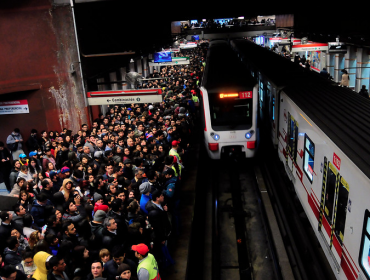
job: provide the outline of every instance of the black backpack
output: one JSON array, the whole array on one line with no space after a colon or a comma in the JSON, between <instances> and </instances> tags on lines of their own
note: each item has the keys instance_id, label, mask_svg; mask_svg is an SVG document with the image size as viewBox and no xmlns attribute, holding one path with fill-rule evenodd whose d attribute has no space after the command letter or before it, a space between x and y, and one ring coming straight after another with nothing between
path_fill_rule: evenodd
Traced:
<instances>
[{"instance_id":1,"label":"black backpack","mask_svg":"<svg viewBox=\"0 0 370 280\"><path fill-rule=\"evenodd\" d=\"M16 143L8 144L7 145L8 149L13 152L14 150L15 152L18 148L18 142L14 142ZM13 137L14 141L16 139L11 135Z\"/></svg>"}]
</instances>

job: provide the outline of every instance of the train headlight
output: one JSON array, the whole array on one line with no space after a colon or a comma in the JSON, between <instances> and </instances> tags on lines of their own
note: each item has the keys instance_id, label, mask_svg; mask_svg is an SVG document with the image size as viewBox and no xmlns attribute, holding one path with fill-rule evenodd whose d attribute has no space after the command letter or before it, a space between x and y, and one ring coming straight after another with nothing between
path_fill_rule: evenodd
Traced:
<instances>
[{"instance_id":1,"label":"train headlight","mask_svg":"<svg viewBox=\"0 0 370 280\"><path fill-rule=\"evenodd\" d=\"M211 137L216 141L218 141L220 138L221 137L217 134L213 133L211 133Z\"/></svg>"},{"instance_id":2,"label":"train headlight","mask_svg":"<svg viewBox=\"0 0 370 280\"><path fill-rule=\"evenodd\" d=\"M254 133L254 131L252 130L248 132L245 134L245 138L247 139L250 139Z\"/></svg>"}]
</instances>

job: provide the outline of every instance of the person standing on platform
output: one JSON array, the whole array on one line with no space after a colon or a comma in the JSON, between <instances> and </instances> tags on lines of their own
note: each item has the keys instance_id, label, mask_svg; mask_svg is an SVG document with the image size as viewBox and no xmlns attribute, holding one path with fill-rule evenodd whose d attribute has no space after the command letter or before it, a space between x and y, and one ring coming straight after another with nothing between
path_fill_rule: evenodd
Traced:
<instances>
[{"instance_id":1,"label":"person standing on platform","mask_svg":"<svg viewBox=\"0 0 370 280\"><path fill-rule=\"evenodd\" d=\"M24 152L22 148L22 145L23 139L18 128L15 128L11 134L7 137L7 141L6 142L8 146L9 150L11 150L12 154L13 160L18 160L20 154L24 154Z\"/></svg>"},{"instance_id":2,"label":"person standing on platform","mask_svg":"<svg viewBox=\"0 0 370 280\"><path fill-rule=\"evenodd\" d=\"M160 280L161 278L159 274L158 265L156 260L152 254L150 254L147 245L146 245L142 243L137 245L133 245L131 249L135 252L135 256L139 261L137 269L138 280Z\"/></svg>"},{"instance_id":3,"label":"person standing on platform","mask_svg":"<svg viewBox=\"0 0 370 280\"><path fill-rule=\"evenodd\" d=\"M4 148L4 144L1 140L0 142L0 184L3 183L4 183L7 189L8 190L12 189L11 188L9 180L10 172L12 167L10 161L11 155L9 151L5 146Z\"/></svg>"},{"instance_id":4,"label":"person standing on platform","mask_svg":"<svg viewBox=\"0 0 370 280\"><path fill-rule=\"evenodd\" d=\"M364 97L368 99L369 99L369 95L368 90L367 90L365 85L362 85L362 87L360 91L359 90L359 95Z\"/></svg>"},{"instance_id":5,"label":"person standing on platform","mask_svg":"<svg viewBox=\"0 0 370 280\"><path fill-rule=\"evenodd\" d=\"M350 79L348 73L344 68L341 72L343 73L342 76L340 84L340 86L347 87L349 87L349 81Z\"/></svg>"}]
</instances>

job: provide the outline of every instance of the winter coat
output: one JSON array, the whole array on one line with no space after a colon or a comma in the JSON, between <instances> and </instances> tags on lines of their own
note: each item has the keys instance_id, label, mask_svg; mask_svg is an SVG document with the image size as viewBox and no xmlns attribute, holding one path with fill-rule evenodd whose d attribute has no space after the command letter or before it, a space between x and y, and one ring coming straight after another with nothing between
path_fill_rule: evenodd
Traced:
<instances>
[{"instance_id":1,"label":"winter coat","mask_svg":"<svg viewBox=\"0 0 370 280\"><path fill-rule=\"evenodd\" d=\"M174 200L176 198L175 193L176 193L175 190L178 184L178 178L174 176L165 182L164 187L164 192L163 192L166 197L171 199Z\"/></svg>"},{"instance_id":2,"label":"winter coat","mask_svg":"<svg viewBox=\"0 0 370 280\"><path fill-rule=\"evenodd\" d=\"M15 183L10 193L9 192L9 196L19 196L21 188L17 183Z\"/></svg>"},{"instance_id":3,"label":"winter coat","mask_svg":"<svg viewBox=\"0 0 370 280\"><path fill-rule=\"evenodd\" d=\"M47 274L48 272L46 266L46 261L49 256L51 256L51 255L45 252L41 251L37 253L36 253L34 257L34 262L37 268L32 277L33 278L37 280L47 280Z\"/></svg>"},{"instance_id":4,"label":"winter coat","mask_svg":"<svg viewBox=\"0 0 370 280\"><path fill-rule=\"evenodd\" d=\"M109 260L104 266L104 270L106 274L107 278L107 280L115 280L117 275L118 266L116 262L112 259L113 260ZM133 261L125 257L125 258L122 263L124 263L130 266L132 275L136 277L137 266L136 265ZM131 277L131 279L136 279L132 277Z\"/></svg>"},{"instance_id":5,"label":"winter coat","mask_svg":"<svg viewBox=\"0 0 370 280\"><path fill-rule=\"evenodd\" d=\"M52 204L48 199L46 205L40 205L37 200L34 200L30 214L32 215L37 226L41 227L45 225L45 206L48 205L52 205Z\"/></svg>"},{"instance_id":6,"label":"winter coat","mask_svg":"<svg viewBox=\"0 0 370 280\"><path fill-rule=\"evenodd\" d=\"M20 140L20 142L18 142L18 146L16 150L21 150L22 148L22 143L23 139L21 135L22 134L12 132L7 138L6 143L8 144L12 144L17 142L14 140Z\"/></svg>"},{"instance_id":7,"label":"winter coat","mask_svg":"<svg viewBox=\"0 0 370 280\"><path fill-rule=\"evenodd\" d=\"M16 182L16 180L20 171L17 171L13 168L11 171L9 178L9 182L10 186L14 186L14 185Z\"/></svg>"},{"instance_id":8,"label":"winter coat","mask_svg":"<svg viewBox=\"0 0 370 280\"><path fill-rule=\"evenodd\" d=\"M117 233L113 233L104 228L103 231L102 247L107 249L111 252L112 248L118 245L122 245L124 241Z\"/></svg>"},{"instance_id":9,"label":"winter coat","mask_svg":"<svg viewBox=\"0 0 370 280\"><path fill-rule=\"evenodd\" d=\"M148 212L149 223L150 223L153 229L155 235L155 239L157 242L161 242L167 240L167 238L171 230L171 226L167 215L167 211L162 210L154 204L152 200L150 200L146 205L146 207L145 207Z\"/></svg>"},{"instance_id":10,"label":"winter coat","mask_svg":"<svg viewBox=\"0 0 370 280\"><path fill-rule=\"evenodd\" d=\"M91 222L91 233L95 236L94 241L100 244L101 244L103 237L103 232L104 228L103 224L99 224L97 223Z\"/></svg>"},{"instance_id":11,"label":"winter coat","mask_svg":"<svg viewBox=\"0 0 370 280\"><path fill-rule=\"evenodd\" d=\"M340 84L341 85L347 87L349 87L349 75L345 73L343 75L342 73L342 78Z\"/></svg>"},{"instance_id":12,"label":"winter coat","mask_svg":"<svg viewBox=\"0 0 370 280\"><path fill-rule=\"evenodd\" d=\"M145 215L148 215L148 211L145 208L146 204L151 200L152 196L150 193L149 196L145 194L142 194L140 200L140 208Z\"/></svg>"},{"instance_id":13,"label":"winter coat","mask_svg":"<svg viewBox=\"0 0 370 280\"><path fill-rule=\"evenodd\" d=\"M26 181L33 180L31 173L28 171L27 174L23 173L24 172L19 172L17 179L20 178L24 178L25 180Z\"/></svg>"},{"instance_id":14,"label":"winter coat","mask_svg":"<svg viewBox=\"0 0 370 280\"><path fill-rule=\"evenodd\" d=\"M26 266L24 260L23 260L21 264L22 264L23 269L24 273L28 276L28 275L32 275L35 271L37 268L34 262L32 265L33 266Z\"/></svg>"},{"instance_id":15,"label":"winter coat","mask_svg":"<svg viewBox=\"0 0 370 280\"><path fill-rule=\"evenodd\" d=\"M47 167L49 162L53 163L54 167L56 166L56 161L54 156L52 155L51 154L49 158L46 154L43 158L42 165L43 170L47 170Z\"/></svg>"},{"instance_id":16,"label":"winter coat","mask_svg":"<svg viewBox=\"0 0 370 280\"><path fill-rule=\"evenodd\" d=\"M8 249L10 248L5 248L3 255L4 261L5 264L8 265L18 266L21 267L22 258L20 254L17 252L13 252L15 251Z\"/></svg>"},{"instance_id":17,"label":"winter coat","mask_svg":"<svg viewBox=\"0 0 370 280\"><path fill-rule=\"evenodd\" d=\"M38 150L39 145L38 140L36 137L36 135L34 136L30 136L27 140L26 145L29 151L33 151Z\"/></svg>"}]
</instances>

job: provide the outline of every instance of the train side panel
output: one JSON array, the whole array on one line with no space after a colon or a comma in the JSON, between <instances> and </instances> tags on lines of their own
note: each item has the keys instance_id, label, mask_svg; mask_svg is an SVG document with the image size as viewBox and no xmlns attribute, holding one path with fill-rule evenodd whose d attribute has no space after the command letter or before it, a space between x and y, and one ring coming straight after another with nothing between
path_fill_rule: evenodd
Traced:
<instances>
[{"instance_id":1,"label":"train side panel","mask_svg":"<svg viewBox=\"0 0 370 280\"><path fill-rule=\"evenodd\" d=\"M333 270L337 272L337 279L357 279L359 274L363 274L358 262L360 251L360 244L364 219L364 214L369 204L370 187L369 180L341 150L319 129L311 119L292 102L286 94L282 91L279 102L280 107L279 115L278 150L279 158L283 162L287 174L294 185L296 192L319 241ZM369 249L366 243L363 255L366 259L365 265L370 266L367 261L367 256Z\"/></svg>"}]
</instances>

